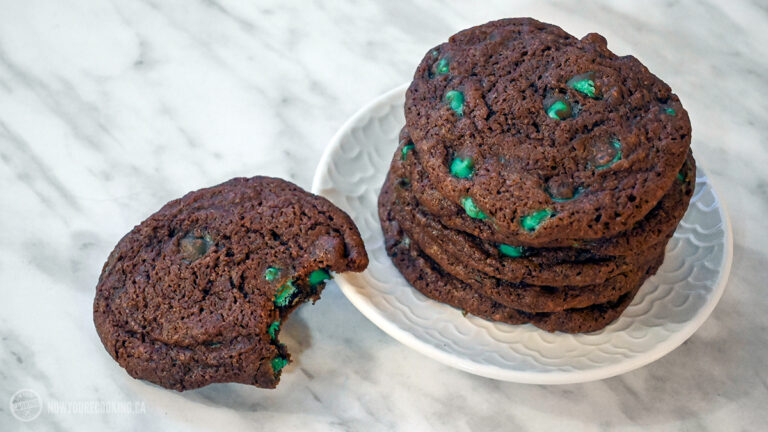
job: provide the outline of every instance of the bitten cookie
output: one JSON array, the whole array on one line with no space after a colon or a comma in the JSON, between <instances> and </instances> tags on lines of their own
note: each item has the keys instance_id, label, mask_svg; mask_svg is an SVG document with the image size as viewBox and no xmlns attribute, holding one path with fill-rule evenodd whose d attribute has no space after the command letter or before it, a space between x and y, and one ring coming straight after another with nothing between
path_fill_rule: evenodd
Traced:
<instances>
[{"instance_id":1,"label":"bitten cookie","mask_svg":"<svg viewBox=\"0 0 768 432\"><path fill-rule=\"evenodd\" d=\"M691 136L690 121L679 100L669 87L632 56L618 57L609 50L603 37L593 32L578 40L558 27L527 18L499 20L464 30L427 53L418 67L406 95L405 110L407 127L413 138L419 160L435 188L452 203L463 206L470 217L481 219L508 239L534 246L565 239L596 239L612 236L633 226L653 208L673 184L688 152Z\"/></svg>"},{"instance_id":2,"label":"bitten cookie","mask_svg":"<svg viewBox=\"0 0 768 432\"><path fill-rule=\"evenodd\" d=\"M94 324L107 351L134 378L144 379L164 387L181 391L219 382L235 382L273 389L278 384L282 368L289 362L289 354L278 338L282 323L297 306L308 300L317 300L331 272L362 271L367 267L368 258L358 230L348 215L325 199L311 194L284 180L265 177L233 179L217 186L192 192L165 205L121 239L105 263L96 290L94 305Z\"/></svg>"}]
</instances>

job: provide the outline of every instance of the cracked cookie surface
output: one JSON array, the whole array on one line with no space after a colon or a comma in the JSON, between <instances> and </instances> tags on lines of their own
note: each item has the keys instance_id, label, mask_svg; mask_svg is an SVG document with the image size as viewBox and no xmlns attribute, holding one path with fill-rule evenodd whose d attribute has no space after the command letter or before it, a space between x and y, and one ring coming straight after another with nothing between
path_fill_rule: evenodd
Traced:
<instances>
[{"instance_id":1,"label":"cracked cookie surface","mask_svg":"<svg viewBox=\"0 0 768 432\"><path fill-rule=\"evenodd\" d=\"M405 110L407 127L412 136L418 160L439 193L455 205L472 202L471 213L486 217L475 218L508 239L535 246L562 239L596 239L617 235L643 218L671 187L688 154L691 135L690 121L677 96L633 56L617 56L608 50L605 38L593 32L578 40L558 27L524 17L496 21L461 31L429 52L418 66L406 96Z\"/></svg>"}]
</instances>

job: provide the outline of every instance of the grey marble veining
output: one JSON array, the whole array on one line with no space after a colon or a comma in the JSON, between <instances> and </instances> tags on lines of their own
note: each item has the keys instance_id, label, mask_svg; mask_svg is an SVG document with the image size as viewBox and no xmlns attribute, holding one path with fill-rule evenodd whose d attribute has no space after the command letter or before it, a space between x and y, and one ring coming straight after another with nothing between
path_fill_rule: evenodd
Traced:
<instances>
[{"instance_id":1,"label":"grey marble veining","mask_svg":"<svg viewBox=\"0 0 768 432\"><path fill-rule=\"evenodd\" d=\"M0 254L0 430L219 430L223 429L348 430L768 430L768 222L768 5L765 1L539 2L337 1L333 2L241 1L4 1L0 1ZM619 377L586 384L546 387L492 381L448 368L401 345L366 320L331 283L320 303L297 312L281 334L296 359L287 369L279 389L273 391L223 384L181 394L131 379L104 351L91 322L91 302L97 277L109 251L124 233L167 201L188 191L241 175L264 174L285 177L308 189L321 151L338 127L368 100L408 80L423 53L459 29L506 16L530 16L557 24L578 37L594 30L606 36L614 52L635 55L676 90L693 119L693 150L729 208L735 238L733 268L725 295L708 321L689 341L657 362ZM10 415L8 400L18 389L33 389L46 401L143 401L145 411L131 414L44 414L26 424Z\"/></svg>"}]
</instances>

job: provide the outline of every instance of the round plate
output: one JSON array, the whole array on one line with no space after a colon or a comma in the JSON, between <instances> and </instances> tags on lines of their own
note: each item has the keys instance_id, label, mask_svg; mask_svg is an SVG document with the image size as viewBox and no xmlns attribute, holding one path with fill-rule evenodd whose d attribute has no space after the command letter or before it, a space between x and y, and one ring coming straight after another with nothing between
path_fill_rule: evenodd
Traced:
<instances>
[{"instance_id":1,"label":"round plate","mask_svg":"<svg viewBox=\"0 0 768 432\"><path fill-rule=\"evenodd\" d=\"M591 381L610 377L641 367L667 354L691 336L710 314L724 291L732 259L732 235L728 217L711 184L699 167L694 194L687 213L667 247L665 261L656 275L648 279L621 317L603 330L587 334L548 333L530 325L515 326L487 321L470 315L464 316L459 310L427 298L410 286L393 265L385 250L377 210L377 198L398 140L399 129L404 125L403 107L406 86L401 86L380 97L358 112L340 129L324 152L314 178L312 192L326 197L343 209L354 219L364 239L370 259L370 265L364 273L339 275L336 280L347 298L370 320L400 342L445 364L476 374L496 379L535 384L561 384Z\"/></svg>"}]
</instances>

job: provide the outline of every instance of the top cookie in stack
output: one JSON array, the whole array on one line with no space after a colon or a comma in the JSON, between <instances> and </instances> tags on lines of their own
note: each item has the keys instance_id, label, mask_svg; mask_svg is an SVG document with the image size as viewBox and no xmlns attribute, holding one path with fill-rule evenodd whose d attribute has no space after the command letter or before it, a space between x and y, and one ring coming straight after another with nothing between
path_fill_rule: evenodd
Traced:
<instances>
[{"instance_id":1,"label":"top cookie in stack","mask_svg":"<svg viewBox=\"0 0 768 432\"><path fill-rule=\"evenodd\" d=\"M557 27L529 19L507 19L468 29L427 53L417 69L405 103L406 124L378 205L389 252L399 269L414 286L428 296L487 318L513 323L530 322L548 330L579 332L600 329L617 317L646 278L653 274L663 260L664 248L685 211L693 189L696 165L690 152L690 121L672 90L631 56L619 57L607 50L605 38L592 33L579 40Z\"/></svg>"}]
</instances>

